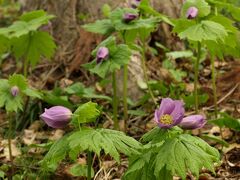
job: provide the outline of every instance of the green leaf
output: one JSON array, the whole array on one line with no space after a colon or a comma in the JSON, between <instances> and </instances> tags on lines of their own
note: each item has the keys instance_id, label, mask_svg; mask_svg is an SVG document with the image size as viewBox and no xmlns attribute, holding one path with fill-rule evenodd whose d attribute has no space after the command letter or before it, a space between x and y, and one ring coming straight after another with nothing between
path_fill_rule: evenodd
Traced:
<instances>
[{"instance_id":1,"label":"green leaf","mask_svg":"<svg viewBox=\"0 0 240 180\"><path fill-rule=\"evenodd\" d=\"M210 4L214 5L220 9L221 12L221 9L224 9L224 12L227 11L230 13L235 20L240 21L240 8L237 6L231 3L223 2L222 2L218 0L207 0Z\"/></svg>"},{"instance_id":2,"label":"green leaf","mask_svg":"<svg viewBox=\"0 0 240 180\"><path fill-rule=\"evenodd\" d=\"M198 178L200 170L201 171L203 167L213 172L214 172L214 163L219 161L220 156L218 151L214 148L210 146L204 141L200 138L196 137L186 134L181 134L180 129L169 130L165 130L158 128L156 128L143 136L142 140L149 143L144 145L140 154L135 155L130 157L128 170L124 176L124 179L129 180L134 177L136 177L141 180L162 179L164 176L164 179L172 179L173 176L179 176L183 179L186 179L187 174L190 173ZM149 173L154 175L154 177L148 177Z\"/></svg>"},{"instance_id":3,"label":"green leaf","mask_svg":"<svg viewBox=\"0 0 240 180\"><path fill-rule=\"evenodd\" d=\"M86 103L78 107L77 110L73 113L73 117L71 123L75 125L77 127L82 123L86 123L95 121L98 116L99 116L100 112L97 108L97 104L92 102L87 102L89 103Z\"/></svg>"},{"instance_id":4,"label":"green leaf","mask_svg":"<svg viewBox=\"0 0 240 180\"><path fill-rule=\"evenodd\" d=\"M166 53L166 55L167 57L172 59L185 58L191 58L193 56L193 52L189 50L185 50L187 51L174 51Z\"/></svg>"},{"instance_id":5,"label":"green leaf","mask_svg":"<svg viewBox=\"0 0 240 180\"><path fill-rule=\"evenodd\" d=\"M152 142L150 143L152 144L157 143L165 140L169 138L173 138L177 136L183 132L184 131L180 128L176 126L170 129L162 129L158 127L156 127L142 136L141 141L141 142L146 143Z\"/></svg>"},{"instance_id":6,"label":"green leaf","mask_svg":"<svg viewBox=\"0 0 240 180\"><path fill-rule=\"evenodd\" d=\"M0 35L0 55L4 54L5 53L10 49L10 42L8 38L4 36Z\"/></svg>"},{"instance_id":7,"label":"green leaf","mask_svg":"<svg viewBox=\"0 0 240 180\"><path fill-rule=\"evenodd\" d=\"M28 85L27 86L27 81L25 77L22 75L18 74L14 74L10 76L9 79L9 84L12 88L12 86L16 86L22 91L26 89Z\"/></svg>"},{"instance_id":8,"label":"green leaf","mask_svg":"<svg viewBox=\"0 0 240 180\"><path fill-rule=\"evenodd\" d=\"M219 162L219 158L220 156L217 150L209 145L201 139L187 134L182 134L177 138L171 139L167 139L164 143L159 150L154 162L155 168L154 172L155 176L158 176L160 171L166 166L167 170L171 171L172 175L177 175L184 179L186 179L187 172L190 172L198 178L199 172L203 167L210 170L210 171L214 172L214 162Z\"/></svg>"},{"instance_id":9,"label":"green leaf","mask_svg":"<svg viewBox=\"0 0 240 180\"><path fill-rule=\"evenodd\" d=\"M20 93L17 97L14 97L11 93L11 87L12 87L9 83L9 81L4 79L0 79L0 108L5 106L6 111L9 112L16 112L23 109L23 101ZM19 76L16 76L16 74L12 75L18 78L14 79L16 78L12 78L12 85L17 85L15 84L19 82L15 82L15 80L19 78ZM24 88L24 82L21 86L20 84L21 87L19 87L21 91L21 88ZM20 78L20 82L21 82L21 78Z\"/></svg>"},{"instance_id":10,"label":"green leaf","mask_svg":"<svg viewBox=\"0 0 240 180\"><path fill-rule=\"evenodd\" d=\"M88 166L86 165L78 164L74 164L74 165L70 167L69 171L71 175L76 176L82 176L87 177L88 173ZM94 175L94 171L92 167L91 168L91 176L93 179Z\"/></svg>"},{"instance_id":11,"label":"green leaf","mask_svg":"<svg viewBox=\"0 0 240 180\"><path fill-rule=\"evenodd\" d=\"M219 137L212 135L203 135L205 134L201 135L201 138L214 141L220 144L221 144L226 147L229 147L229 143L228 143L224 140Z\"/></svg>"},{"instance_id":12,"label":"green leaf","mask_svg":"<svg viewBox=\"0 0 240 180\"><path fill-rule=\"evenodd\" d=\"M110 15L110 18L116 30L121 31L125 30L142 29L140 28L149 29L149 28L151 29L155 27L160 20L157 18L150 18L144 19L140 18L132 21L128 23L126 23L123 21L123 17L125 13L130 13L138 15L138 11L136 9L124 8L117 8L117 9L113 11Z\"/></svg>"},{"instance_id":13,"label":"green leaf","mask_svg":"<svg viewBox=\"0 0 240 180\"><path fill-rule=\"evenodd\" d=\"M196 7L198 10L198 17L204 17L210 14L211 8L208 3L204 0L186 0L186 1L183 5L182 12L182 16L185 17L186 17L187 11L190 7Z\"/></svg>"},{"instance_id":14,"label":"green leaf","mask_svg":"<svg viewBox=\"0 0 240 180\"><path fill-rule=\"evenodd\" d=\"M42 99L43 94L39 91L35 89L31 88L26 88L23 92L24 94L30 97L41 99Z\"/></svg>"},{"instance_id":15,"label":"green leaf","mask_svg":"<svg viewBox=\"0 0 240 180\"><path fill-rule=\"evenodd\" d=\"M105 17L109 17L111 12L111 8L108 4L104 4L102 8L102 12Z\"/></svg>"},{"instance_id":16,"label":"green leaf","mask_svg":"<svg viewBox=\"0 0 240 180\"><path fill-rule=\"evenodd\" d=\"M62 96L53 94L52 92L46 92L48 91L44 92L43 93L42 99L46 102L52 105L59 105L67 107L71 109L73 106L73 104L68 101L68 97L66 96Z\"/></svg>"},{"instance_id":17,"label":"green leaf","mask_svg":"<svg viewBox=\"0 0 240 180\"><path fill-rule=\"evenodd\" d=\"M221 113L221 117L217 119L213 120L209 120L208 122L219 126L220 127L224 127L224 126L235 130L238 131L240 131L240 119L236 119L225 113Z\"/></svg>"},{"instance_id":18,"label":"green leaf","mask_svg":"<svg viewBox=\"0 0 240 180\"><path fill-rule=\"evenodd\" d=\"M201 21L201 23L188 27L187 29L183 31L178 34L181 39L187 38L188 40L197 41L203 41L210 40L218 42L216 41L224 41L225 37L227 36L227 32L224 27L220 24L212 21L204 20L205 21Z\"/></svg>"},{"instance_id":19,"label":"green leaf","mask_svg":"<svg viewBox=\"0 0 240 180\"><path fill-rule=\"evenodd\" d=\"M19 38L15 38L12 43L13 45L13 51L16 57L19 58L25 56L26 58L33 66L37 64L41 57L46 57L44 58L50 59L54 54L56 47L56 46L51 36L46 32L34 32L36 33L32 33L29 35L22 36Z\"/></svg>"},{"instance_id":20,"label":"green leaf","mask_svg":"<svg viewBox=\"0 0 240 180\"><path fill-rule=\"evenodd\" d=\"M120 45L116 45L116 39L113 37L111 36L105 40L94 50L93 51L92 53L95 57L97 52L100 47L107 47L109 50L109 58L103 61L99 64L96 63L96 59L95 59L91 62L87 64L84 64L83 67L84 67L93 73L94 73L98 75L102 78L104 78L107 74L112 72L118 69L120 69L120 67L128 63L130 59L131 54L131 50L129 49L127 45L121 44Z\"/></svg>"},{"instance_id":21,"label":"green leaf","mask_svg":"<svg viewBox=\"0 0 240 180\"><path fill-rule=\"evenodd\" d=\"M80 131L75 132L68 138L70 150L69 154L72 159L75 159L79 153L84 151L87 150L95 152L99 157L101 151L104 150L105 154L109 154L111 156L118 162L120 161L120 154L118 153L122 153L128 155L135 154L139 152L136 150L141 148L140 142L139 144L135 139L134 139L125 135L123 132L107 129L83 129Z\"/></svg>"},{"instance_id":22,"label":"green leaf","mask_svg":"<svg viewBox=\"0 0 240 180\"><path fill-rule=\"evenodd\" d=\"M115 31L115 29L113 25L112 24L111 20L107 19L102 19L104 20L98 20L93 23L86 24L82 26L85 30L90 32L97 33L105 35L109 35Z\"/></svg>"},{"instance_id":23,"label":"green leaf","mask_svg":"<svg viewBox=\"0 0 240 180\"><path fill-rule=\"evenodd\" d=\"M37 29L43 25L48 23L50 19L51 19L55 16L49 15L47 15L44 11L41 10L37 11L29 12L21 16L20 19L23 21L17 21L12 24L12 25L6 28L1 28L0 31L0 35L3 35L9 38L17 38L23 35L26 35L32 31L36 31Z\"/></svg>"},{"instance_id":24,"label":"green leaf","mask_svg":"<svg viewBox=\"0 0 240 180\"><path fill-rule=\"evenodd\" d=\"M52 171L53 173L56 169L59 162L63 160L67 154L67 153L69 150L68 142L68 138L70 134L66 135L59 140L56 141L51 147L48 152L40 163L42 168L47 171Z\"/></svg>"}]
</instances>

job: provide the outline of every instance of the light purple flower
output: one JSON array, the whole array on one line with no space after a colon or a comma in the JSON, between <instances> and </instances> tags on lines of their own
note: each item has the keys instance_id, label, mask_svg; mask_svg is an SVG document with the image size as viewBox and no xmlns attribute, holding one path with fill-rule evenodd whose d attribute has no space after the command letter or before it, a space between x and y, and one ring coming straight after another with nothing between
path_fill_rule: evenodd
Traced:
<instances>
[{"instance_id":1,"label":"light purple flower","mask_svg":"<svg viewBox=\"0 0 240 180\"><path fill-rule=\"evenodd\" d=\"M19 89L18 86L13 86L10 91L11 91L12 96L16 97L19 93Z\"/></svg>"},{"instance_id":2,"label":"light purple flower","mask_svg":"<svg viewBox=\"0 0 240 180\"><path fill-rule=\"evenodd\" d=\"M138 17L138 15L130 13L125 13L123 17L123 21L126 23L128 23L134 20Z\"/></svg>"},{"instance_id":3,"label":"light purple flower","mask_svg":"<svg viewBox=\"0 0 240 180\"><path fill-rule=\"evenodd\" d=\"M187 10L186 17L189 19L194 19L198 14L198 9L195 7L191 7Z\"/></svg>"},{"instance_id":4,"label":"light purple flower","mask_svg":"<svg viewBox=\"0 0 240 180\"><path fill-rule=\"evenodd\" d=\"M97 52L97 64L101 63L103 60L108 58L109 56L109 51L107 47L100 47Z\"/></svg>"},{"instance_id":5,"label":"light purple flower","mask_svg":"<svg viewBox=\"0 0 240 180\"><path fill-rule=\"evenodd\" d=\"M169 98L164 98L161 103L160 106L160 108L155 111L155 120L159 127L162 128L167 129L172 127L180 123L182 120L184 116L185 111L183 105L184 105L182 101L177 100L173 100Z\"/></svg>"},{"instance_id":6,"label":"light purple flower","mask_svg":"<svg viewBox=\"0 0 240 180\"><path fill-rule=\"evenodd\" d=\"M44 113L40 115L41 119L49 126L53 128L64 128L70 121L72 114L71 110L62 106L55 106L48 109L45 109L45 111Z\"/></svg>"},{"instance_id":7,"label":"light purple flower","mask_svg":"<svg viewBox=\"0 0 240 180\"><path fill-rule=\"evenodd\" d=\"M203 127L206 123L207 122L204 116L200 115L192 115L184 118L183 119L180 123L179 126L183 128L184 129L198 129Z\"/></svg>"}]
</instances>

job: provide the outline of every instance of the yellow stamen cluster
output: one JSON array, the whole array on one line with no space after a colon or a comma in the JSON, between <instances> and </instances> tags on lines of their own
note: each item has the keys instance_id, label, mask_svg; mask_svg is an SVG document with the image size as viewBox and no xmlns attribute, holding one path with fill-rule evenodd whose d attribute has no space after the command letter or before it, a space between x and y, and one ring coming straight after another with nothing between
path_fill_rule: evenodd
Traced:
<instances>
[{"instance_id":1,"label":"yellow stamen cluster","mask_svg":"<svg viewBox=\"0 0 240 180\"><path fill-rule=\"evenodd\" d=\"M173 123L173 119L171 115L166 114L162 116L161 115L160 122L161 123L165 125L171 125Z\"/></svg>"}]
</instances>

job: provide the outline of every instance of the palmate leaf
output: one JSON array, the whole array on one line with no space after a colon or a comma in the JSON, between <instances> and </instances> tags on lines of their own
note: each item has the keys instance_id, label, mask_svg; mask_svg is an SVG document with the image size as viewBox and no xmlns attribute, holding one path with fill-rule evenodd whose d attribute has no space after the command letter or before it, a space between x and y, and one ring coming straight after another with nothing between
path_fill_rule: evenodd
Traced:
<instances>
[{"instance_id":1,"label":"palmate leaf","mask_svg":"<svg viewBox=\"0 0 240 180\"><path fill-rule=\"evenodd\" d=\"M73 113L73 117L71 123L75 125L75 127L78 127L79 125L79 123L86 123L95 121L98 116L99 116L100 112L97 108L97 104L92 102L87 102L89 103L86 103L78 107L76 111Z\"/></svg>"},{"instance_id":2,"label":"palmate leaf","mask_svg":"<svg viewBox=\"0 0 240 180\"><path fill-rule=\"evenodd\" d=\"M119 162L120 158L120 152L127 155L138 154L138 150L141 149L141 144L134 139L125 135L123 132L107 129L95 129L97 130L92 129L82 128L82 130L65 135L64 137L57 141L53 144L48 152L40 163L43 169L50 171L55 171L60 161L61 161L68 155L74 160L76 160L77 156L82 152L86 150L92 151L98 155L100 155L100 152L103 151L107 154L111 155L115 160Z\"/></svg>"},{"instance_id":3,"label":"palmate leaf","mask_svg":"<svg viewBox=\"0 0 240 180\"><path fill-rule=\"evenodd\" d=\"M155 168L154 172L155 176L158 176L160 171L165 168L170 171L173 175L177 175L186 180L186 174L189 170L193 175L197 177L199 176L199 172L203 167L210 170L210 171L214 172L214 163L219 161L219 155L218 151L207 144L206 142L199 138L186 134L182 134L177 138L171 139L167 139L159 150L154 163L155 164Z\"/></svg>"},{"instance_id":4,"label":"palmate leaf","mask_svg":"<svg viewBox=\"0 0 240 180\"><path fill-rule=\"evenodd\" d=\"M76 159L77 155L81 152L86 151L84 150L89 150L94 152L99 156L102 150L106 153L104 154L108 154L111 156L118 162L120 161L120 152L124 154L129 155L138 153L137 149L140 149L141 147L140 143L139 143L134 139L130 137L125 135L123 132L107 129L83 129L83 130L73 133L68 139L69 143L70 151L69 153L71 158Z\"/></svg>"},{"instance_id":5,"label":"palmate leaf","mask_svg":"<svg viewBox=\"0 0 240 180\"><path fill-rule=\"evenodd\" d=\"M69 152L68 140L67 140L70 134L69 134L67 135L66 135L62 138L56 141L51 147L48 152L40 163L43 169L43 170L48 171L55 171L59 162L63 160L67 154L68 150Z\"/></svg>"},{"instance_id":6,"label":"palmate leaf","mask_svg":"<svg viewBox=\"0 0 240 180\"><path fill-rule=\"evenodd\" d=\"M97 33L105 35L109 35L115 31L115 29L111 21L112 20L106 19L102 19L104 20L98 20L93 23L86 24L82 26L85 30L90 32Z\"/></svg>"},{"instance_id":7,"label":"palmate leaf","mask_svg":"<svg viewBox=\"0 0 240 180\"><path fill-rule=\"evenodd\" d=\"M9 38L19 37L23 35L25 35L32 31L36 31L37 29L43 25L48 23L50 19L51 19L55 16L50 15L46 15L48 14L42 10L37 10L39 11L34 11L23 14L20 18L21 21L17 21L15 22L10 26L6 28L1 28L0 31L0 35L3 35Z\"/></svg>"},{"instance_id":8,"label":"palmate leaf","mask_svg":"<svg viewBox=\"0 0 240 180\"><path fill-rule=\"evenodd\" d=\"M13 38L11 43L13 47L12 50L16 58L18 58L25 57L33 66L37 64L41 57L50 58L53 56L56 48L56 46L54 42L52 37L46 32L42 32L38 31L37 32L33 32L29 34L21 36L22 37L17 38Z\"/></svg>"},{"instance_id":9,"label":"palmate leaf","mask_svg":"<svg viewBox=\"0 0 240 180\"><path fill-rule=\"evenodd\" d=\"M229 12L235 20L240 21L240 7L237 6L233 4L229 3L223 2L220 0L207 0L210 4L214 5L219 8L221 8Z\"/></svg>"},{"instance_id":10,"label":"palmate leaf","mask_svg":"<svg viewBox=\"0 0 240 180\"><path fill-rule=\"evenodd\" d=\"M11 91L10 92L11 87L8 81L9 80L1 79L0 80L0 108L1 108L5 106L6 111L9 112L16 112L23 109L23 101L21 95L15 96L17 97L12 96Z\"/></svg>"},{"instance_id":11,"label":"palmate leaf","mask_svg":"<svg viewBox=\"0 0 240 180\"><path fill-rule=\"evenodd\" d=\"M182 16L186 17L187 10L191 7L196 7L198 10L198 16L200 17L204 17L208 15L209 13L210 15L211 8L208 3L204 0L186 0L186 1L183 5L182 12Z\"/></svg>"},{"instance_id":12,"label":"palmate leaf","mask_svg":"<svg viewBox=\"0 0 240 180\"><path fill-rule=\"evenodd\" d=\"M89 70L89 71L98 75L102 78L104 78L107 74L112 72L118 69L120 69L120 67L128 63L130 59L131 53L131 51L128 46L123 44L117 45L116 46L116 42L115 37L111 36L108 38L99 45L98 46L92 53L95 57L96 56L97 50L101 47L107 47L109 50L109 57L105 60L104 60L100 63L98 65L95 58L92 62L82 65L84 67Z\"/></svg>"},{"instance_id":13,"label":"palmate leaf","mask_svg":"<svg viewBox=\"0 0 240 180\"><path fill-rule=\"evenodd\" d=\"M126 23L123 21L123 17L125 13L130 13L138 15L138 11L136 9L124 8L117 8L117 9L113 11L110 15L110 20L111 18L112 23L116 30L120 31L127 30L142 29L140 28L149 29L149 28L151 29L155 27L160 20L159 18L152 18L142 19L142 18L134 20L128 23Z\"/></svg>"},{"instance_id":14,"label":"palmate leaf","mask_svg":"<svg viewBox=\"0 0 240 180\"><path fill-rule=\"evenodd\" d=\"M195 41L200 41L200 42L209 40L214 41L222 41L222 43L227 35L228 35L226 29L220 24L213 21L203 20L205 21L202 21L198 24L191 26L184 30L182 29L180 29L184 31L179 31L178 34L181 39L187 38L188 40ZM177 32L179 29L176 25L173 31Z\"/></svg>"},{"instance_id":15,"label":"palmate leaf","mask_svg":"<svg viewBox=\"0 0 240 180\"><path fill-rule=\"evenodd\" d=\"M186 175L190 172L195 176L198 177L200 172L202 168L205 168L213 172L214 172L214 163L219 161L219 155L218 151L207 144L206 142L199 138L186 134L179 134L178 129L166 131L167 130L160 130L155 128L143 137L142 140L144 142L150 142L144 146L143 150L140 155L136 155L131 157L129 167L127 171L124 176L124 179L129 180L134 177L138 177L138 179L145 180L157 179L158 180L172 179L173 176L179 176L183 179L186 179ZM148 177L146 172L154 174L154 177ZM157 137L160 137L158 142Z\"/></svg>"},{"instance_id":16,"label":"palmate leaf","mask_svg":"<svg viewBox=\"0 0 240 180\"><path fill-rule=\"evenodd\" d=\"M213 16L210 20L218 23L225 27L228 33L228 35L225 39L224 43L211 41L206 41L206 44L212 56L216 56L222 59L227 55L238 57L240 56L239 47L240 49L240 39L239 41L240 34L238 31L238 29L233 25L234 23L235 22L221 15L217 15L219 16Z\"/></svg>"}]
</instances>

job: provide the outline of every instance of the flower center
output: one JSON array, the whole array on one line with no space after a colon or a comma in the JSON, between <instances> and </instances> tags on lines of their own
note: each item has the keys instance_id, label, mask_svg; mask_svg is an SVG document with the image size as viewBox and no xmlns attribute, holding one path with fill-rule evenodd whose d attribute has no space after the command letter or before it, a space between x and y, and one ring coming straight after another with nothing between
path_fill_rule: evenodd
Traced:
<instances>
[{"instance_id":1,"label":"flower center","mask_svg":"<svg viewBox=\"0 0 240 180\"><path fill-rule=\"evenodd\" d=\"M171 125L173 123L173 119L171 115L166 114L162 116L161 115L160 122L161 123L167 125Z\"/></svg>"}]
</instances>

